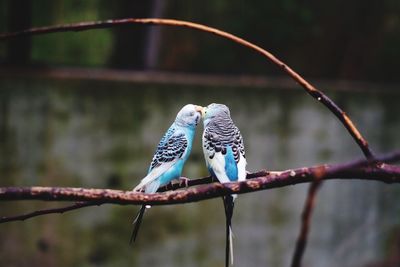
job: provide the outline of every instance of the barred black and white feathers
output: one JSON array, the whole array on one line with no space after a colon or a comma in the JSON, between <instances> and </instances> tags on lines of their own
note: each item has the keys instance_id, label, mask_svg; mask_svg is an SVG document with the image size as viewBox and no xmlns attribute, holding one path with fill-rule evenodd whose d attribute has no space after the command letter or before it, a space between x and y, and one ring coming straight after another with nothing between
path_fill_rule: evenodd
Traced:
<instances>
[{"instance_id":1,"label":"barred black and white feathers","mask_svg":"<svg viewBox=\"0 0 400 267\"><path fill-rule=\"evenodd\" d=\"M227 152L227 147L231 147L234 157L235 162L238 163L241 155L245 158L245 153L242 136L238 128L236 127L231 119L226 117L217 117L209 123L205 129L203 139L204 137L204 147L207 152L208 157L211 159L215 156L215 153L221 152L225 156Z\"/></svg>"},{"instance_id":2,"label":"barred black and white feathers","mask_svg":"<svg viewBox=\"0 0 400 267\"><path fill-rule=\"evenodd\" d=\"M222 104L210 104L205 110L203 114L204 129L202 142L203 144L203 150L207 167L212 175L222 183L226 183L236 181L242 181L246 179L246 159L243 139L239 130L232 121L228 107ZM236 195L231 195L223 197L225 211L226 225L226 266L233 265L232 227L231 222L233 214L234 202Z\"/></svg>"},{"instance_id":3,"label":"barred black and white feathers","mask_svg":"<svg viewBox=\"0 0 400 267\"><path fill-rule=\"evenodd\" d=\"M243 139L239 130L232 121L228 107L221 104L210 104L205 110L203 117L204 125L203 140L203 150L207 166L211 174L215 176L221 183L236 181L243 181L246 177L246 159Z\"/></svg>"},{"instance_id":4,"label":"barred black and white feathers","mask_svg":"<svg viewBox=\"0 0 400 267\"><path fill-rule=\"evenodd\" d=\"M150 171L155 168L161 166L161 164L173 161L178 158L182 157L186 150L188 145L188 141L184 133L180 132L176 133L175 127L172 127L161 140L158 146L155 154L150 165Z\"/></svg>"}]
</instances>

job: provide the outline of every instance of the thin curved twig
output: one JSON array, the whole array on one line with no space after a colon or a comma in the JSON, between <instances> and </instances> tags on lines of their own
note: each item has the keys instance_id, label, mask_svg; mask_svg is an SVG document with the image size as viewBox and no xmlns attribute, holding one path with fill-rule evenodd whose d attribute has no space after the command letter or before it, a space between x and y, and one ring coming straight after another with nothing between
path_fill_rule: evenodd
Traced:
<instances>
[{"instance_id":1,"label":"thin curved twig","mask_svg":"<svg viewBox=\"0 0 400 267\"><path fill-rule=\"evenodd\" d=\"M48 209L39 210L24 214L15 216L6 217L4 216L0 217L0 223L2 223L14 221L24 221L31 218L39 216L57 213L61 214L70 211L86 207L93 206L98 206L104 204L101 202L93 202L89 201L87 202L76 202L75 204L62 207L58 208Z\"/></svg>"},{"instance_id":2,"label":"thin curved twig","mask_svg":"<svg viewBox=\"0 0 400 267\"><path fill-rule=\"evenodd\" d=\"M368 159L373 159L374 155L370 149L368 143L363 137L346 113L335 104L331 99L308 82L299 74L292 69L286 64L269 52L262 48L237 36L221 30L200 24L181 20L153 18L129 18L125 19L121 19L79 23L44 27L34 28L16 32L6 33L0 34L0 40L4 40L27 35L34 35L58 32L75 31L80 31L92 29L108 28L121 25L138 24L161 25L185 27L211 33L224 38L228 39L257 52L265 57L277 66L291 77L300 85L314 98L325 106L340 120Z\"/></svg>"}]
</instances>

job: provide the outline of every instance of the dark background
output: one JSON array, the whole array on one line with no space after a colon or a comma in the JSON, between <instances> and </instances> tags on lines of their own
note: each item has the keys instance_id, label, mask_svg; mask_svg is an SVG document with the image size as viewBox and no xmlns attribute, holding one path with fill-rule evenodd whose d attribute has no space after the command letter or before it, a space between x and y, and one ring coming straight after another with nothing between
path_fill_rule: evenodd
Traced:
<instances>
[{"instance_id":1,"label":"dark background","mask_svg":"<svg viewBox=\"0 0 400 267\"><path fill-rule=\"evenodd\" d=\"M349 1L343 0L324 2L315 0L253 1L249 3L237 0L197 1L138 1L134 0L112 1L89 0L85 1L64 1L60 0L33 2L26 0L0 0L0 31L11 31L29 27L114 18L137 17L163 17L181 19L198 22L228 31L253 42L275 54L307 77L320 78L377 81L386 83L399 81L400 57L400 2L396 0L368 1L358 0ZM79 33L54 34L42 37L27 37L24 42L12 41L0 44L0 57L4 64L31 66L79 66L147 70L151 69L188 72L233 74L242 73L270 75L280 74L263 59L246 49L236 48L234 44L207 34L190 30L162 27L151 28L138 25L133 26Z\"/></svg>"}]
</instances>

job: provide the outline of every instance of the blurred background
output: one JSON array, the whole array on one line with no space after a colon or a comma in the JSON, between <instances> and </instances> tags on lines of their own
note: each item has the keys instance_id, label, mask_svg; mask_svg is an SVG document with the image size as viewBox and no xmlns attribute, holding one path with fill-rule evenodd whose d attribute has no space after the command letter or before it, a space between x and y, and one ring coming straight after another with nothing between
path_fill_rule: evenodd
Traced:
<instances>
[{"instance_id":1,"label":"blurred background","mask_svg":"<svg viewBox=\"0 0 400 267\"><path fill-rule=\"evenodd\" d=\"M262 169L279 170L325 163L336 163L362 157L362 153L336 118L266 60L255 53L213 35L180 28L135 25L104 30L51 34L0 42L0 186L61 186L111 188L129 190L145 175L157 143L182 106L188 103L204 105L214 102L226 103L231 109L231 115L244 136L249 171ZM347 112L368 140L374 152L385 153L400 147L400 122L398 101L400 96L400 2L395 0L369 1L253 1L249 4L242 1L132 1L60 0L33 2L26 0L0 0L0 32L12 31L31 27L124 17L159 17L183 19L216 27L238 35L272 52L321 89ZM147 213L135 247L128 246L131 224L138 207L106 205L0 225L0 266L224 266L224 216L222 200L215 199L185 205L154 207ZM304 262L304 266L400 266L400 187L376 182L346 181L328 181L319 192ZM295 186L241 195L237 202L234 217L235 266L289 266L300 224L300 217L308 185ZM57 207L67 203L21 202L0 203L0 216L9 216L44 208ZM192 154L184 170L184 176L195 178L207 175L200 144L200 125Z\"/></svg>"}]
</instances>

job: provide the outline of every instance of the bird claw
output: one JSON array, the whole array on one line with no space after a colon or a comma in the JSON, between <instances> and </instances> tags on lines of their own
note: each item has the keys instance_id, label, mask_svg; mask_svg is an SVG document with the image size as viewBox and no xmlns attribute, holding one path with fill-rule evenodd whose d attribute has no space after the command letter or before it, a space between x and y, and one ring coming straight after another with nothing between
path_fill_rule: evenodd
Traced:
<instances>
[{"instance_id":1,"label":"bird claw","mask_svg":"<svg viewBox=\"0 0 400 267\"><path fill-rule=\"evenodd\" d=\"M180 177L179 180L179 186L182 187L183 187L183 185L186 187L190 186L189 185L189 180L191 179L184 177Z\"/></svg>"},{"instance_id":2,"label":"bird claw","mask_svg":"<svg viewBox=\"0 0 400 267\"><path fill-rule=\"evenodd\" d=\"M185 177L182 177L175 179L170 182L167 186L167 188L168 190L170 186L171 187L170 189L174 190L174 188L177 189L183 187L188 187L189 185L189 181L190 179Z\"/></svg>"}]
</instances>

